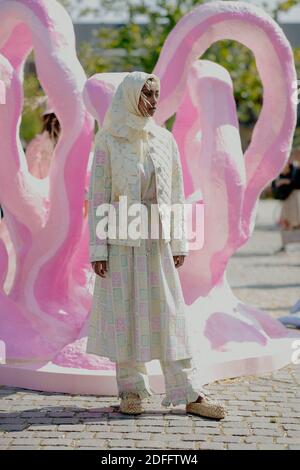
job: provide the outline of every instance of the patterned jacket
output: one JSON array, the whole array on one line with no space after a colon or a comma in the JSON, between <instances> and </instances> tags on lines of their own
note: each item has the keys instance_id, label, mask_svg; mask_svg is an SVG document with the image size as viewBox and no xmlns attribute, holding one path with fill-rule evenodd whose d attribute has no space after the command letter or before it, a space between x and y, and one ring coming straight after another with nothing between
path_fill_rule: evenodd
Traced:
<instances>
[{"instance_id":1,"label":"patterned jacket","mask_svg":"<svg viewBox=\"0 0 300 470\"><path fill-rule=\"evenodd\" d=\"M116 219L118 235L119 231L119 218L120 196L127 196L127 206L141 202L141 186L140 175L136 155L132 149L132 144L125 138L117 137L100 130L96 135L88 198L89 202L89 210L88 214L90 234L89 253L91 261L108 260L107 244L118 244L132 246L140 246L141 236L137 239L129 238L110 238L109 234L103 240L96 235L97 225L103 219L104 215L98 215L97 207L101 204L108 203L108 212L113 209L117 215ZM173 255L179 254L188 255L188 247L184 211L179 211L180 216L174 217L173 211L169 211L170 219L166 218L164 208L174 204L181 204L185 202L182 170L179 151L176 140L171 132L165 128L159 127L159 131L151 132L150 151L155 170L157 203L159 215L162 222L163 230L167 230L164 241L170 242ZM176 234L174 237L174 221L177 225L179 220L181 227L176 226ZM128 214L126 223L130 224L130 215ZM109 216L104 218L109 222Z\"/></svg>"}]
</instances>

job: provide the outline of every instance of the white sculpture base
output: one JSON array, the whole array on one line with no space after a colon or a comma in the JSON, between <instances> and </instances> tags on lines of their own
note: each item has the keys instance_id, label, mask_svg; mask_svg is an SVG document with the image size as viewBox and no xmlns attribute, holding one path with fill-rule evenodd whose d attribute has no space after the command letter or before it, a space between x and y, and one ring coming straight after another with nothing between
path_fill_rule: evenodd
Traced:
<instances>
[{"instance_id":1,"label":"white sculpture base","mask_svg":"<svg viewBox=\"0 0 300 470\"><path fill-rule=\"evenodd\" d=\"M75 394L107 396L117 396L117 387L115 375L115 370L93 370L65 367L61 367L50 362L46 364L6 365L0 365L0 385L18 387L32 390ZM151 361L147 366L151 387L154 393L164 393L164 380L161 371L160 365L158 361Z\"/></svg>"},{"instance_id":2,"label":"white sculpture base","mask_svg":"<svg viewBox=\"0 0 300 470\"><path fill-rule=\"evenodd\" d=\"M117 396L117 387L115 375L115 370L92 370L59 366L49 362L45 364L0 364L0 384L5 386L18 387L32 390L61 393L106 396ZM266 348L254 347L249 355L249 345L239 345L236 351L218 352L211 354L207 363L202 359L199 372L201 384L206 384L217 380L248 375L262 375L279 369L291 363L291 355L293 351L291 347L291 337L278 340L270 341ZM165 394L164 378L162 374L159 361L155 360L146 364L151 388L155 394Z\"/></svg>"}]
</instances>

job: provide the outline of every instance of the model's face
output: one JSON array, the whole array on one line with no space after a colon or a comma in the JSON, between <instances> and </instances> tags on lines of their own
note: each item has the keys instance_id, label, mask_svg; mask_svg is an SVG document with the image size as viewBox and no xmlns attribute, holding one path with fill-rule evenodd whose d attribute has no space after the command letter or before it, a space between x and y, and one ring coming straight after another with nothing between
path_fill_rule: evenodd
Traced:
<instances>
[{"instance_id":1,"label":"model's face","mask_svg":"<svg viewBox=\"0 0 300 470\"><path fill-rule=\"evenodd\" d=\"M139 101L139 109L144 116L153 116L156 110L160 94L160 86L158 82L153 81L151 82L146 82L142 90Z\"/></svg>"}]
</instances>

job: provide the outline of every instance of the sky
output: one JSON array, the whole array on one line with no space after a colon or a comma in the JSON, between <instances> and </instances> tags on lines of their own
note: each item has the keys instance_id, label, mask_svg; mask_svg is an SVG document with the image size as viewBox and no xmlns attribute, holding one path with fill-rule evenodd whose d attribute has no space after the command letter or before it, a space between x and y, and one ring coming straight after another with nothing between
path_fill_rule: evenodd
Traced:
<instances>
[{"instance_id":1,"label":"sky","mask_svg":"<svg viewBox=\"0 0 300 470\"><path fill-rule=\"evenodd\" d=\"M83 19L80 19L80 21L94 21L96 22L101 21L114 22L118 21L119 22L126 19L126 16L122 16L121 12L118 12L118 15L111 15L101 16L100 14L98 18L93 15L89 17L88 16ZM294 7L287 13L281 13L279 19L280 22L300 22L300 3L298 6ZM248 0L248 2L257 5L261 6L264 2L272 7L278 2L275 0ZM81 0L81 7L95 7L99 6L99 0ZM72 13L73 20L77 20L76 10L74 10L74 13ZM76 0L72 0L75 6ZM155 0L152 1L155 2Z\"/></svg>"}]
</instances>

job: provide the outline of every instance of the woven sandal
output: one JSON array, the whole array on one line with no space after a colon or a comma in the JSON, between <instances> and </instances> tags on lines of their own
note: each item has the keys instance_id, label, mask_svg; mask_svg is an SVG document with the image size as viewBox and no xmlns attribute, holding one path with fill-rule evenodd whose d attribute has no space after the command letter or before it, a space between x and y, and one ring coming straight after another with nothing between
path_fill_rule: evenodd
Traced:
<instances>
[{"instance_id":1,"label":"woven sandal","mask_svg":"<svg viewBox=\"0 0 300 470\"><path fill-rule=\"evenodd\" d=\"M122 395L119 409L121 413L128 414L140 414L144 412L144 410L142 406L142 401L140 397L137 393L129 392Z\"/></svg>"},{"instance_id":2,"label":"woven sandal","mask_svg":"<svg viewBox=\"0 0 300 470\"><path fill-rule=\"evenodd\" d=\"M189 413L205 417L217 419L223 419L226 415L226 410L224 406L219 402L213 401L207 397L205 397L199 402L193 402L186 404L186 412Z\"/></svg>"}]
</instances>

